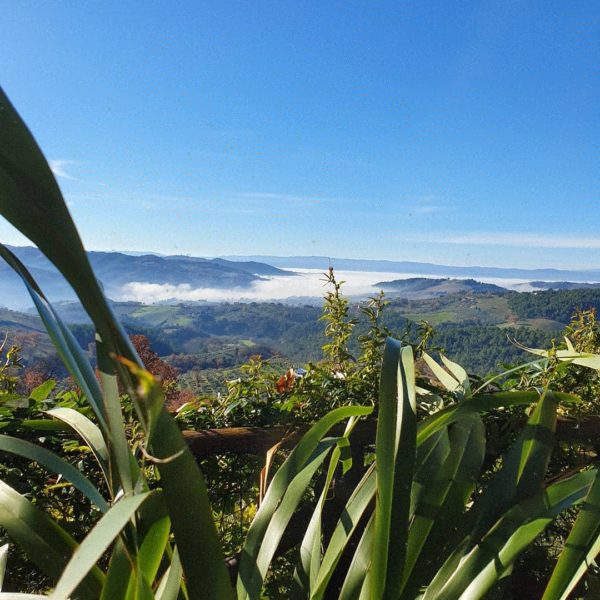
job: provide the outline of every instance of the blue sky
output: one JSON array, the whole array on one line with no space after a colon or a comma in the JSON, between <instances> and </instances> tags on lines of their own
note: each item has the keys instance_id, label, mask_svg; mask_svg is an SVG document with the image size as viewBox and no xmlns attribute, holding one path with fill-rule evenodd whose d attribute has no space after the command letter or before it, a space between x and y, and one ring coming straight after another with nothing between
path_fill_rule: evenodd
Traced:
<instances>
[{"instance_id":1,"label":"blue sky","mask_svg":"<svg viewBox=\"0 0 600 600\"><path fill-rule=\"evenodd\" d=\"M146 250L211 256L229 254L317 255L507 266L600 267L600 78L600 5L596 2L188 2L106 2L98 3L51 2L12 2L0 21L2 85L36 136L52 165L88 249ZM3 222L0 237L11 244L22 240Z\"/></svg>"}]
</instances>

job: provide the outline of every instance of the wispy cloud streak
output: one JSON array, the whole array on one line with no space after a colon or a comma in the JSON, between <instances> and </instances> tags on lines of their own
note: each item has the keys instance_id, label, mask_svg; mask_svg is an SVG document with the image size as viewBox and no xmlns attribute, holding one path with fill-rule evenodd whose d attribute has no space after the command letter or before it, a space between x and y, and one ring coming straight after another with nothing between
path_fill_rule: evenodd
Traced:
<instances>
[{"instance_id":1,"label":"wispy cloud streak","mask_svg":"<svg viewBox=\"0 0 600 600\"><path fill-rule=\"evenodd\" d=\"M51 170L55 176L70 180L79 181L79 179L69 174L66 170L69 165L77 164L77 161L67 160L49 160L49 165Z\"/></svg>"},{"instance_id":2,"label":"wispy cloud streak","mask_svg":"<svg viewBox=\"0 0 600 600\"><path fill-rule=\"evenodd\" d=\"M457 234L437 233L410 236L410 241L440 244L467 245L487 245L513 247L540 248L589 249L600 249L600 237L572 234L562 234L518 232L478 232L474 233Z\"/></svg>"}]
</instances>

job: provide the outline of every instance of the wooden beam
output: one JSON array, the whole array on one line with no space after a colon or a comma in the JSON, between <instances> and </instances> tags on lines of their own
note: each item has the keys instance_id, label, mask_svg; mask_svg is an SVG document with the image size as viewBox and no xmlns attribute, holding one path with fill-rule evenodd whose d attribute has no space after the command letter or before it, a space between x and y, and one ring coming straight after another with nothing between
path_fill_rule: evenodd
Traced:
<instances>
[{"instance_id":1,"label":"wooden beam","mask_svg":"<svg viewBox=\"0 0 600 600\"><path fill-rule=\"evenodd\" d=\"M261 456L265 454L267 450L285 438L284 445L293 445L307 429L290 430L283 427L233 427L229 428L193 431L185 430L183 434L194 456L199 459L216 454L249 454ZM589 447L600 446L600 416L591 415L580 418L559 416L557 420L556 438L561 441L581 444ZM374 444L375 439L376 425L375 421L362 421L357 426L351 439L357 444L364 445ZM343 427L337 427L332 430L333 435L341 434Z\"/></svg>"}]
</instances>

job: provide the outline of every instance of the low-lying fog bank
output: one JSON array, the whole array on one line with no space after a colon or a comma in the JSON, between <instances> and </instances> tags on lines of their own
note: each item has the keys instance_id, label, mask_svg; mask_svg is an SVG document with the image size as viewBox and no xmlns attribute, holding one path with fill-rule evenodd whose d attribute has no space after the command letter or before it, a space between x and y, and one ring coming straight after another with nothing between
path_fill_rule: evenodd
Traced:
<instances>
[{"instance_id":1,"label":"low-lying fog bank","mask_svg":"<svg viewBox=\"0 0 600 600\"><path fill-rule=\"evenodd\" d=\"M284 277L278 276L263 279L252 284L250 288L219 289L215 288L195 288L187 284L176 285L133 282L124 285L115 293L111 294L115 300L143 302L148 304L172 301L279 301L320 299L327 290L322 269L294 269L297 275ZM378 289L374 284L381 282L419 277L434 279L434 275L421 275L410 273L355 271L335 271L336 278L340 281L344 281L343 292L348 296L362 297L377 293ZM478 281L494 284L504 288L522 291L529 291L533 289L525 279L478 278Z\"/></svg>"}]
</instances>

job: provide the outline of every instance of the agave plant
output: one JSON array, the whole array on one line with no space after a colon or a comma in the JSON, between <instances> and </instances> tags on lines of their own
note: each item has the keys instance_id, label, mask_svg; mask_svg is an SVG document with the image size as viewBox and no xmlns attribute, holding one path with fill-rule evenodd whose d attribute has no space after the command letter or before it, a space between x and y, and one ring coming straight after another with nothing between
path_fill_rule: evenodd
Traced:
<instances>
[{"instance_id":1,"label":"agave plant","mask_svg":"<svg viewBox=\"0 0 600 600\"><path fill-rule=\"evenodd\" d=\"M0 435L0 449L36 462L80 490L103 515L79 544L62 527L15 490L0 480L0 525L54 583L49 597L115 600L258 598L283 534L317 472L324 469L325 476L301 544L294 580L297 596L316 599L335 594L342 598L481 598L509 574L515 560L558 513L579 504L583 506L543 598L566 598L600 548L600 518L595 508L600 498L600 480L594 467L549 485L544 484L558 404L567 397L549 390L485 394L485 387L472 391L466 371L445 358L443 368L430 357L425 358L433 372L458 401L418 421L413 350L388 339L381 373L375 458L352 493L330 537L323 535L323 513L335 478L350 467L348 451L356 421L373 410L369 407L348 406L332 411L311 427L274 475L242 549L236 585L231 585L213 522L203 478L172 417L166 412L161 388L144 369L97 282L53 175L33 138L2 91L0 95L0 213L43 251L71 284L96 327L99 380L83 352L26 268L5 246L0 245L0 254L22 279L62 359L93 409L94 421L69 407L48 410L48 423L72 429L90 447L106 482L107 498L73 465L43 447L8 435ZM482 492L475 487L485 453L485 433L480 414L488 409L519 404L535 406L524 429ZM144 436L136 453L128 445L119 401L118 380L130 394ZM150 465L158 474L158 485L151 488L145 472ZM334 572L346 563L340 588L334 589ZM344 433L332 436L333 427L345 421ZM0 598L45 596L1 593ZM5 548L0 553L0 574L6 557Z\"/></svg>"},{"instance_id":2,"label":"agave plant","mask_svg":"<svg viewBox=\"0 0 600 600\"><path fill-rule=\"evenodd\" d=\"M4 93L0 92L0 213L44 252L72 286L96 327L99 382L86 356L22 263L5 247L0 245L0 254L22 279L60 356L94 411L94 422L70 408L50 411L49 418L58 419L75 431L92 450L106 481L110 496L104 499L90 481L63 459L36 445L2 435L2 450L20 454L63 476L93 502L103 516L79 545L65 530L8 485L0 481L0 525L55 584L52 598L177 598L181 590L191 598L230 598L234 595L221 553L202 475L176 424L164 408L161 390L147 373L102 292L50 168L34 140ZM144 435L142 455L134 455L126 440L118 389L118 379L130 393ZM161 489L150 490L144 473L143 464L152 464L159 474ZM109 567L104 573L96 564L109 553Z\"/></svg>"},{"instance_id":3,"label":"agave plant","mask_svg":"<svg viewBox=\"0 0 600 600\"><path fill-rule=\"evenodd\" d=\"M579 504L584 504L543 598L565 598L570 593L597 552L599 519L592 505L598 492L598 471L594 467L547 485L543 484L552 449L558 402L570 400L567 395L549 391L503 392L488 394L470 390L468 374L458 365L443 357L445 369L426 354L425 360L447 389L461 400L418 422L416 415L417 391L412 350L388 339L382 368L375 459L348 501L330 538L323 544L320 521L345 440L323 438L315 444L338 444L329 460L328 475L303 540L295 576L297 597L316 598L333 597L329 584L342 557L348 552L351 558L341 586L335 593L340 598L411 598L434 599L483 598L510 574L515 561L558 514ZM249 532L241 562L237 590L239 598L257 598L286 516L293 512L306 487L291 485L312 465L323 461L324 446L314 445L312 457L296 469L294 477L283 471L276 473L264 501ZM498 469L481 492L475 485L482 469L486 443L485 431L480 412L503 406L534 404L530 418ZM584 360L589 357L572 356L568 359Z\"/></svg>"}]
</instances>

